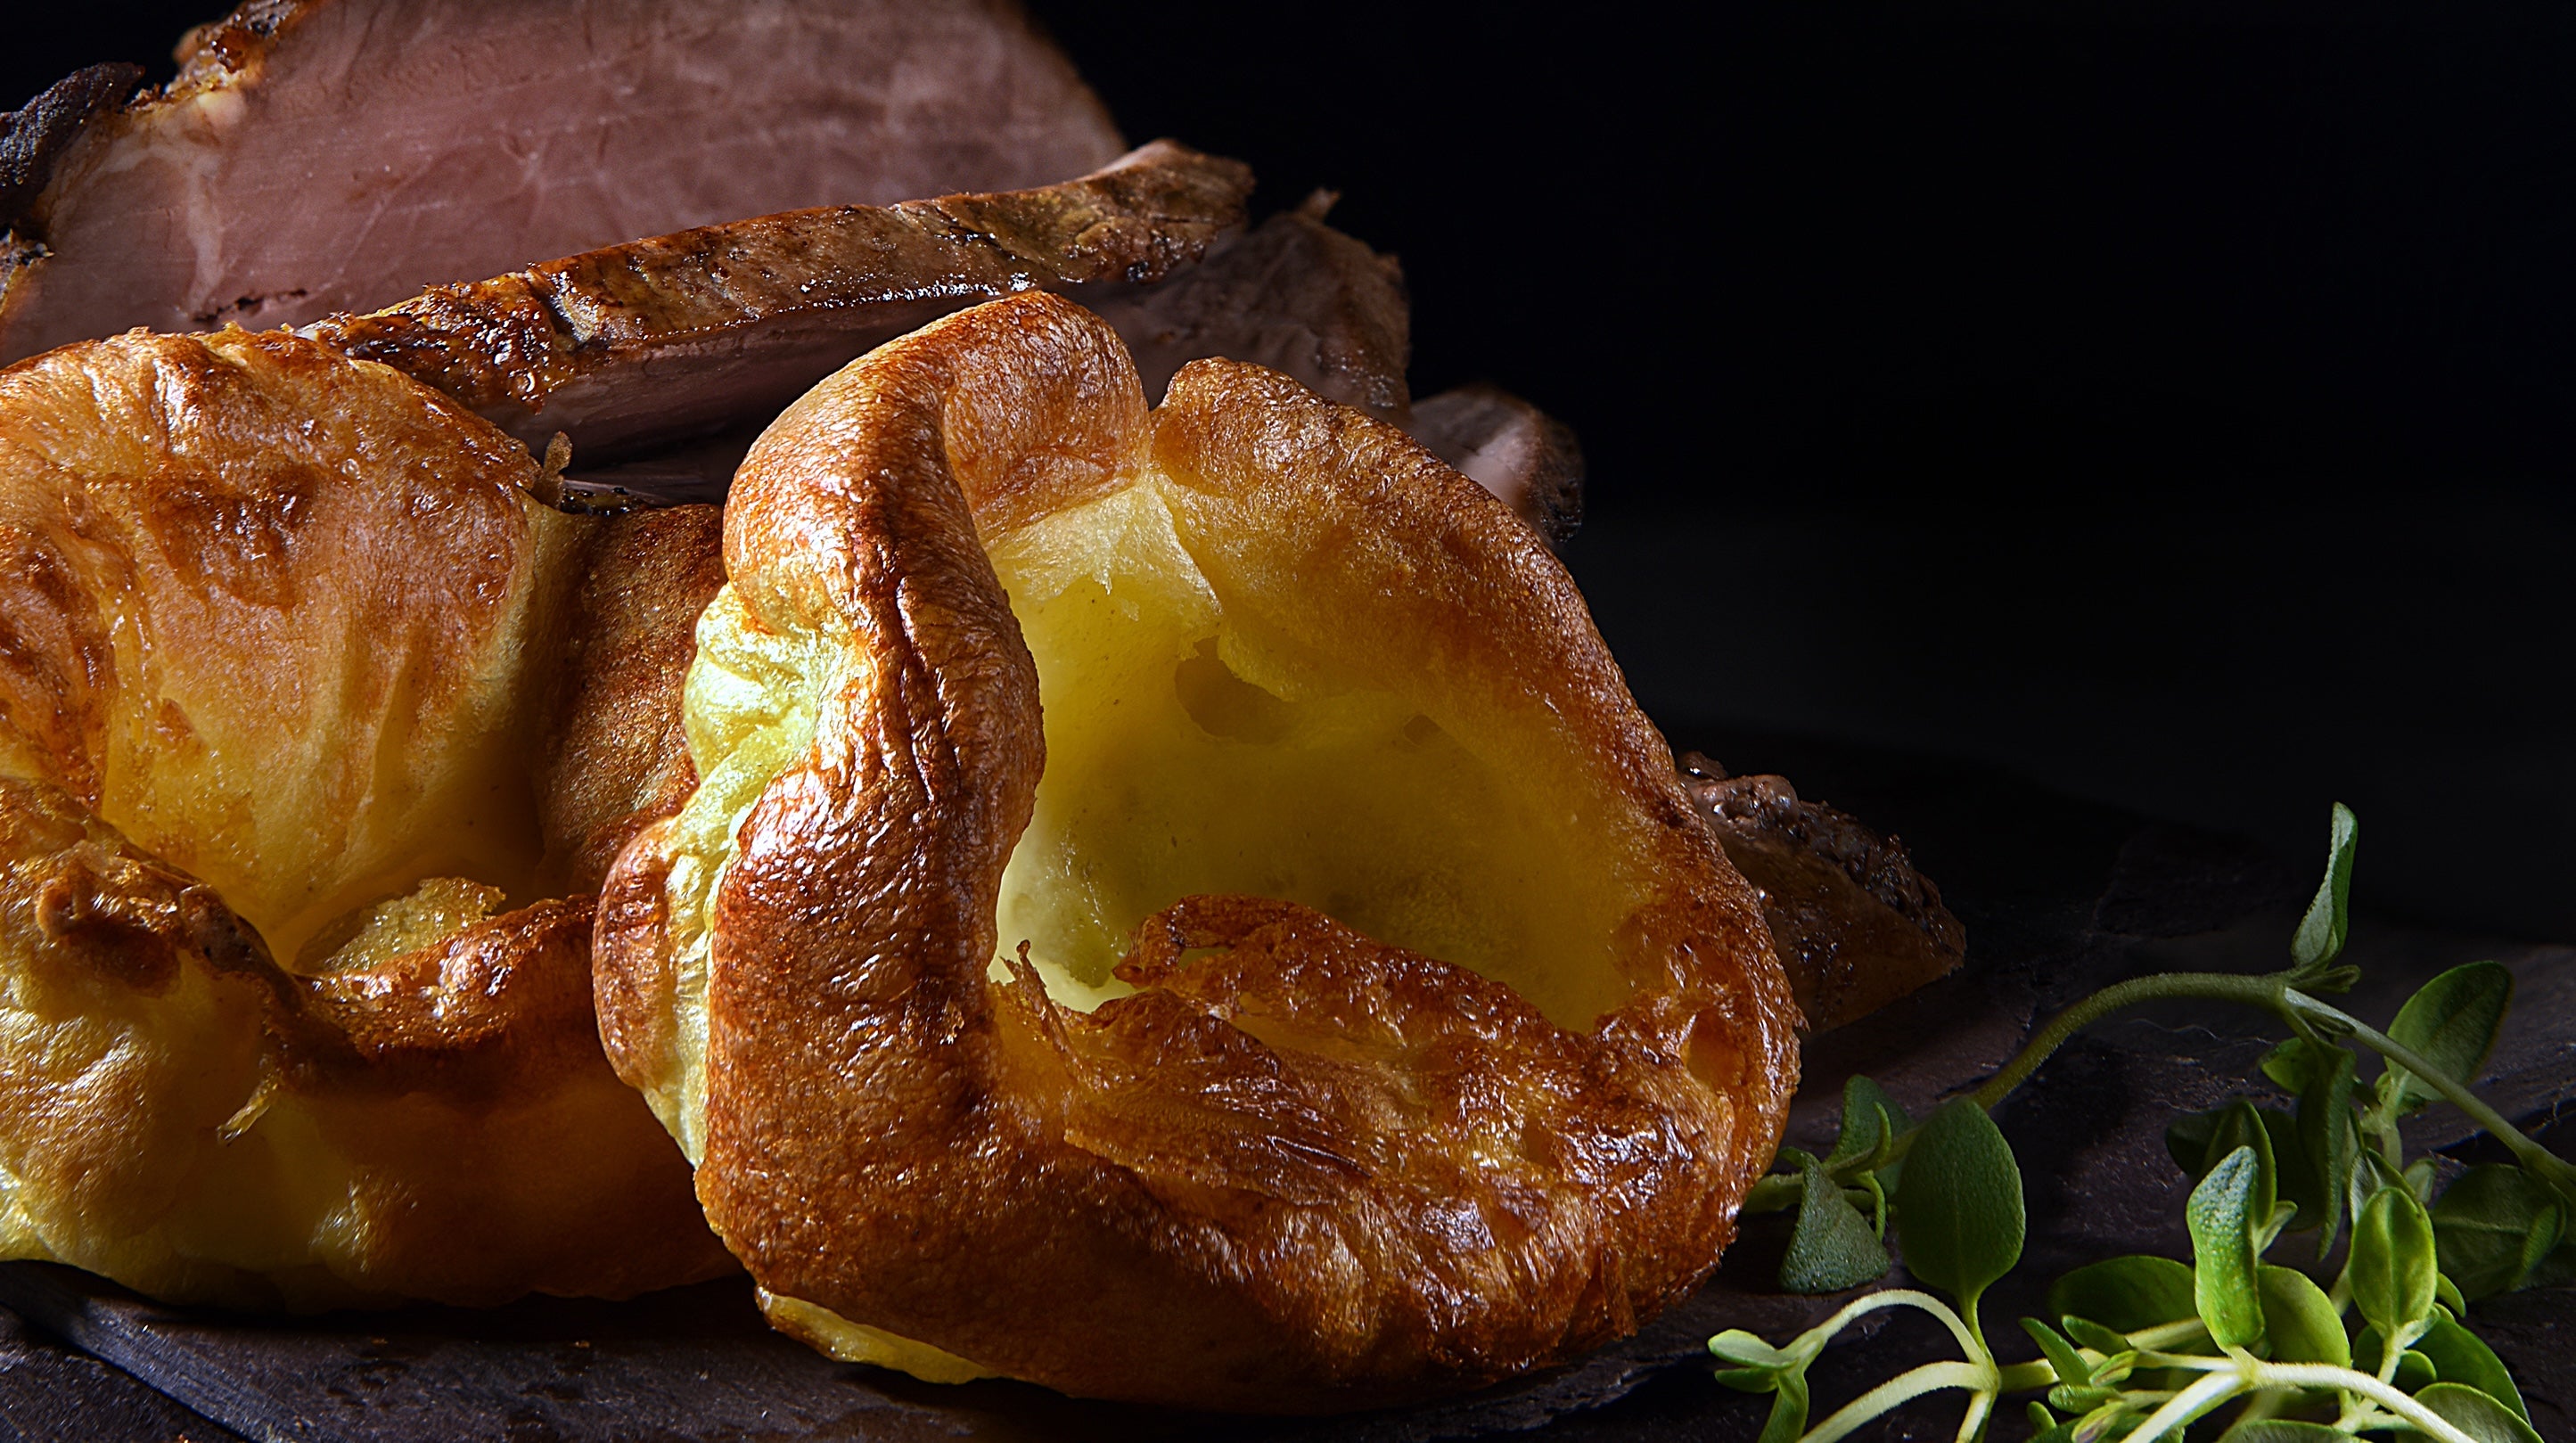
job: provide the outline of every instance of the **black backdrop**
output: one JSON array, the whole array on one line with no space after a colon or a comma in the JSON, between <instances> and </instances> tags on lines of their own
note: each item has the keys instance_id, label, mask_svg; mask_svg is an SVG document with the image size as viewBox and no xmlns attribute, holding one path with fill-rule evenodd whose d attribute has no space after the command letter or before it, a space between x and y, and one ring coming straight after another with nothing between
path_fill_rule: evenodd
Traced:
<instances>
[{"instance_id":1,"label":"black backdrop","mask_svg":"<svg viewBox=\"0 0 2576 1443\"><path fill-rule=\"evenodd\" d=\"M1671 731L1741 769L1794 764L1815 736L1900 754L1959 757L2155 815L2254 832L2307 871L2333 797L2363 813L2363 902L2420 920L2576 941L2576 570L2566 442L2576 369L2576 19L2486 8L2473 26L2423 8L1752 5L1732 8L1316 3L1285 6L1047 0L1034 4L1135 139L1166 133L1255 163L1266 209L1337 187L1339 225L1404 258L1416 297L1416 391L1490 377L1574 422L1593 460L1593 524L1569 554L1642 698ZM200 4L93 4L0 55L0 104L92 59L157 60ZM1937 877L1938 818L1907 823Z\"/></svg>"}]
</instances>

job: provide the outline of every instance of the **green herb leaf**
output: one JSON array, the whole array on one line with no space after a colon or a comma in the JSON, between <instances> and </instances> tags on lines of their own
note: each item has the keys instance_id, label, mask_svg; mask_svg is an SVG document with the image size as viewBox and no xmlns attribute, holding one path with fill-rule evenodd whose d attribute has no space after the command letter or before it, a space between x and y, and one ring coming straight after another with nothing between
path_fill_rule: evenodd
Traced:
<instances>
[{"instance_id":1,"label":"green herb leaf","mask_svg":"<svg viewBox=\"0 0 2576 1443\"><path fill-rule=\"evenodd\" d=\"M2277 1175L2270 1132L2259 1111L2251 1101L2240 1098L2219 1112L2202 1169L2203 1176L2240 1147L2252 1150L2256 1160L2255 1180L2247 1203L2247 1214L2257 1228L2269 1220L2278 1199Z\"/></svg>"},{"instance_id":2,"label":"green herb leaf","mask_svg":"<svg viewBox=\"0 0 2576 1443\"><path fill-rule=\"evenodd\" d=\"M2341 952L2348 934L2348 902L2358 821L2349 808L2338 802L2332 807L2329 859L2324 880L2292 939L2292 958L2296 972L2320 971Z\"/></svg>"},{"instance_id":3,"label":"green herb leaf","mask_svg":"<svg viewBox=\"0 0 2576 1443\"><path fill-rule=\"evenodd\" d=\"M2046 1396L2049 1405L2059 1410L2076 1413L2085 1413L2119 1397L2118 1390L2106 1387L2061 1384L2051 1388Z\"/></svg>"},{"instance_id":4,"label":"green herb leaf","mask_svg":"<svg viewBox=\"0 0 2576 1443\"><path fill-rule=\"evenodd\" d=\"M2480 1443L2542 1443L2539 1436L2530 1424L2498 1400L2477 1389L2460 1383L2436 1382L2415 1394L2417 1401Z\"/></svg>"},{"instance_id":5,"label":"green herb leaf","mask_svg":"<svg viewBox=\"0 0 2576 1443\"><path fill-rule=\"evenodd\" d=\"M2273 1141L2281 1195L2291 1198L2299 1210L2291 1226L2322 1229L2318 1243L2319 1257L2331 1251L2340 1230L2357 1144L2351 1105L2355 1084L2356 1058L2348 1049L2307 1038L2292 1038L2271 1050L2260 1066L2268 1078L2297 1095L2293 1147L2276 1128Z\"/></svg>"},{"instance_id":6,"label":"green herb leaf","mask_svg":"<svg viewBox=\"0 0 2576 1443\"><path fill-rule=\"evenodd\" d=\"M2430 1209L2441 1269L2469 1300L2513 1289L2558 1246L2566 1231L2566 1205L2549 1186L2515 1164L2487 1164L2471 1168L2452 1183Z\"/></svg>"},{"instance_id":7,"label":"green herb leaf","mask_svg":"<svg viewBox=\"0 0 2576 1443\"><path fill-rule=\"evenodd\" d=\"M2269 1265L2260 1267L2257 1280L2270 1357L2276 1361L2318 1363L2348 1368L2351 1364L2350 1345L2338 1309L2312 1280L2295 1270Z\"/></svg>"},{"instance_id":8,"label":"green herb leaf","mask_svg":"<svg viewBox=\"0 0 2576 1443\"><path fill-rule=\"evenodd\" d=\"M2458 1090L2485 1064L2510 999L2510 975L2495 963L2452 969L2413 997L2390 1026L2418 1056L2420 1076L2387 1068L2374 1104L2355 1115L2356 1055L2337 1042L2367 1028L2274 991L2280 979L2263 979L2260 995L2178 979L2176 993L2235 996L2281 1009L2298 1037L2264 1058L2264 1071L2296 1093L2296 1113L2244 1100L2177 1122L2166 1137L2177 1164L2197 1176L2186 1210L2196 1266L2139 1255L2086 1267L2052 1289L2064 1331L2023 1319L2048 1364L2047 1402L2026 1409L2036 1443L2102 1443L2189 1384L2205 1360L2223 1371L2203 1386L2240 1394L2261 1377L2236 1378L2218 1361L2164 1356L2253 1350L2284 1363L2377 1372L2381 1354L2396 1348L2390 1380L2481 1443L2537 1443L2505 1367L2490 1349L2456 1321L2466 1304L2452 1265L2480 1289L2508 1286L2562 1268L2576 1278L2576 1206L2518 1167L2477 1168L2431 1212L2434 1158L2401 1171L2396 1118L2435 1094L2430 1083ZM1954 1294L1973 1330L1980 1296L2019 1261L2026 1234L2020 1171L2008 1143L1973 1099L1957 1099L1909 1134L1905 1113L1866 1077L1848 1079L1842 1128L1829 1158L1781 1149L1787 1173L1762 1180L1764 1200L1801 1211L1783 1279L1806 1290L1839 1290L1876 1274L1886 1259L1854 1199L1874 1207L1883 1229L1892 1193L1906 1262L1924 1284ZM2327 874L2293 941L2291 985L2311 992L2344 988L2358 970L2335 962L2347 939L2356 823L2336 805ZM1801 1339L1794 1354L1738 1331L1711 1339L1722 1383L1776 1396L1761 1443L1795 1443L1807 1424L1806 1360L1825 1340L1822 1332ZM2292 1221L2322 1228L2321 1260L2347 1217L2354 1225L2338 1296L2348 1290L2365 1321L2357 1338L2347 1340L2338 1303L2305 1274L2261 1263L2262 1250ZM2314 1415L2321 1402L2267 1393L2240 1412L2232 1443L2330 1443L2360 1431L2400 1426L2347 1394L2340 1428L2298 1418L2254 1417L2286 1404ZM1962 1436L1978 1433L1995 1401L1994 1380L1976 1394ZM2158 1352L2145 1352L2133 1336L2156 1329ZM2015 1061L2015 1079L2046 1050ZM2206 1398L2186 1426L2227 1395ZM2075 1019L2048 1030L2051 1047Z\"/></svg>"},{"instance_id":9,"label":"green herb leaf","mask_svg":"<svg viewBox=\"0 0 2576 1443\"><path fill-rule=\"evenodd\" d=\"M1793 1443L1805 1433L1809 1409L1809 1392L1803 1370L1794 1370L1780 1374L1774 1404L1756 1443Z\"/></svg>"},{"instance_id":10,"label":"green herb leaf","mask_svg":"<svg viewBox=\"0 0 2576 1443\"><path fill-rule=\"evenodd\" d=\"M2068 1436L2071 1443L2092 1443L2108 1436L2126 1420L2137 1415L2138 1409L2126 1398L2116 1398L2075 1421Z\"/></svg>"},{"instance_id":11,"label":"green herb leaf","mask_svg":"<svg viewBox=\"0 0 2576 1443\"><path fill-rule=\"evenodd\" d=\"M2373 1193L2356 1218L2348 1269L2352 1298L2364 1317L2390 1339L2411 1339L2431 1312L2435 1300L2436 1246L2431 1221L2421 1203L2403 1186L2383 1187Z\"/></svg>"},{"instance_id":12,"label":"green herb leaf","mask_svg":"<svg viewBox=\"0 0 2576 1443\"><path fill-rule=\"evenodd\" d=\"M2428 982L2405 1003L2387 1030L2389 1036L2429 1061L2449 1079L2465 1085L2474 1083L2491 1052L2512 996L2512 974L2499 963L2483 960L2450 969ZM2437 1095L2429 1086L2392 1062L2382 1079L2379 1093L2385 1104L2401 1115L2417 1111Z\"/></svg>"},{"instance_id":13,"label":"green herb leaf","mask_svg":"<svg viewBox=\"0 0 2576 1443\"><path fill-rule=\"evenodd\" d=\"M2568 1236L2547 1255L2525 1280L2526 1286L2541 1287L2567 1286L2576 1283L2576 1236ZM2571 1234L2576 1234L2576 1226L2568 1229Z\"/></svg>"},{"instance_id":14,"label":"green herb leaf","mask_svg":"<svg viewBox=\"0 0 2576 1443\"><path fill-rule=\"evenodd\" d=\"M2196 1183L2238 1146L2254 1146L2263 1162L2265 1177L2274 1187L2274 1201L2298 1201L2294 1187L2314 1192L2292 1118L2287 1114L2257 1107L2241 1097L2227 1106L2183 1116L2167 1128L2164 1141L2170 1156L2186 1177ZM2251 1109L2252 1121L2238 1109ZM2256 1133L2263 1134L2263 1142L2255 1142Z\"/></svg>"},{"instance_id":15,"label":"green herb leaf","mask_svg":"<svg viewBox=\"0 0 2576 1443\"><path fill-rule=\"evenodd\" d=\"M2348 1200L2349 1213L2356 1225L2363 1208L2377 1191L2388 1188L2406 1190L2402 1173L2383 1157L2377 1147L2363 1141L2357 1142ZM2366 1134L2370 1124L2357 1118L2356 1130Z\"/></svg>"},{"instance_id":16,"label":"green herb leaf","mask_svg":"<svg viewBox=\"0 0 2576 1443\"><path fill-rule=\"evenodd\" d=\"M2278 1109L2264 1108L2259 1112L2270 1137L2275 1164L2279 1200L2293 1205L2294 1212L2286 1228L2293 1231L2314 1228L2324 1222L2330 1210L2326 1201L2331 1194L2310 1158L2296 1116Z\"/></svg>"},{"instance_id":17,"label":"green herb leaf","mask_svg":"<svg viewBox=\"0 0 2576 1443\"><path fill-rule=\"evenodd\" d=\"M1835 1146L1824 1160L1826 1166L1839 1172L1865 1170L1872 1157L1880 1148L1889 1131L1885 1115L1874 1102L1856 1102L1849 1097L1847 1088L1846 1103L1841 1128Z\"/></svg>"},{"instance_id":18,"label":"green herb leaf","mask_svg":"<svg viewBox=\"0 0 2576 1443\"><path fill-rule=\"evenodd\" d=\"M2062 1276L2049 1290L2049 1311L2062 1317L2072 1315L2123 1334L2195 1317L2193 1270L2176 1260L2150 1255L2129 1255L2091 1264ZM2115 1352L2128 1346L2125 1338L2116 1336L2111 1347L2087 1342L2101 1351Z\"/></svg>"},{"instance_id":19,"label":"green herb leaf","mask_svg":"<svg viewBox=\"0 0 2576 1443\"><path fill-rule=\"evenodd\" d=\"M1856 1073L1845 1082L1840 1136L1825 1165L1846 1182L1857 1171L1874 1170L1883 1165L1910 1121L1900 1105L1871 1079Z\"/></svg>"},{"instance_id":20,"label":"green herb leaf","mask_svg":"<svg viewBox=\"0 0 2576 1443\"><path fill-rule=\"evenodd\" d=\"M2166 1130L2165 1142L2169 1155L2184 1174L2196 1182L2205 1175L2211 1163L2209 1145L2227 1108L2222 1107L2180 1115Z\"/></svg>"},{"instance_id":21,"label":"green herb leaf","mask_svg":"<svg viewBox=\"0 0 2576 1443\"><path fill-rule=\"evenodd\" d=\"M2434 1187L2439 1175L2436 1159L2428 1155L2407 1165L2400 1174L2408 1190L2429 1207L2434 1197Z\"/></svg>"},{"instance_id":22,"label":"green herb leaf","mask_svg":"<svg viewBox=\"0 0 2576 1443\"><path fill-rule=\"evenodd\" d=\"M1918 1279L1952 1293L1966 1308L2018 1262L2025 1235L2025 1212L2020 1172L2010 1147L1990 1119L1971 1099L1959 1098L1944 1106L1922 1127L1908 1155L1898 1191L1896 1218L1905 1265Z\"/></svg>"},{"instance_id":23,"label":"green herb leaf","mask_svg":"<svg viewBox=\"0 0 2576 1443\"><path fill-rule=\"evenodd\" d=\"M2214 1341L2223 1347L2250 1348L2263 1339L2264 1321L2257 1284L2251 1208L2260 1164L2251 1146L2239 1146L2218 1163L2193 1191L2186 1206L2186 1220L2194 1245L2195 1307Z\"/></svg>"},{"instance_id":24,"label":"green herb leaf","mask_svg":"<svg viewBox=\"0 0 2576 1443\"><path fill-rule=\"evenodd\" d=\"M1781 1173L1776 1172L1760 1177L1748 1192L1740 1208L1740 1215L1756 1215L1787 1210L1796 1206L1803 1190L1800 1178L1795 1172ZM1776 1161L1787 1162L1785 1156Z\"/></svg>"},{"instance_id":25,"label":"green herb leaf","mask_svg":"<svg viewBox=\"0 0 2576 1443\"><path fill-rule=\"evenodd\" d=\"M2138 1350L2131 1348L2107 1355L2092 1371L2092 1381L2097 1384L2110 1385L2125 1381L2134 1370L2140 1355Z\"/></svg>"},{"instance_id":26,"label":"green herb leaf","mask_svg":"<svg viewBox=\"0 0 2576 1443\"><path fill-rule=\"evenodd\" d=\"M1793 1367L1799 1361L1794 1354L1775 1348L1754 1334L1741 1329L1729 1329L1710 1338L1707 1345L1709 1352L1720 1360L1735 1363L1747 1368L1768 1370Z\"/></svg>"},{"instance_id":27,"label":"green herb leaf","mask_svg":"<svg viewBox=\"0 0 2576 1443\"><path fill-rule=\"evenodd\" d=\"M2025 1317L2020 1324L2037 1344L2061 1383L2071 1385L2088 1385L2092 1383L2091 1369L2084 1361L2076 1347L2057 1331L2038 1319Z\"/></svg>"},{"instance_id":28,"label":"green herb leaf","mask_svg":"<svg viewBox=\"0 0 2576 1443\"><path fill-rule=\"evenodd\" d=\"M2469 1385L2504 1404L2528 1421L2528 1408L2505 1365L2486 1343L2453 1319L2437 1313L2413 1347L2430 1361L2440 1381Z\"/></svg>"},{"instance_id":29,"label":"green herb leaf","mask_svg":"<svg viewBox=\"0 0 2576 1443\"><path fill-rule=\"evenodd\" d=\"M2323 1424L2289 1419L2265 1418L2238 1423L2223 1435L2218 1443L2351 1443L2353 1436Z\"/></svg>"},{"instance_id":30,"label":"green herb leaf","mask_svg":"<svg viewBox=\"0 0 2576 1443\"><path fill-rule=\"evenodd\" d=\"M1800 1294L1823 1294L1843 1291L1877 1279L1887 1272L1891 1260L1868 1218L1855 1208L1826 1167L1809 1157L1802 1168L1803 1191L1798 1218L1778 1276L1783 1290Z\"/></svg>"},{"instance_id":31,"label":"green herb leaf","mask_svg":"<svg viewBox=\"0 0 2576 1443\"><path fill-rule=\"evenodd\" d=\"M2115 1354L2129 1350L2132 1346L2124 1334L2074 1313L2061 1316L2061 1325L2069 1337L2080 1345L2110 1354Z\"/></svg>"},{"instance_id":32,"label":"green herb leaf","mask_svg":"<svg viewBox=\"0 0 2576 1443\"><path fill-rule=\"evenodd\" d=\"M2286 1091L2298 1093L2331 1068L2336 1047L2302 1037L2293 1037L2276 1045L2258 1064L2267 1078Z\"/></svg>"}]
</instances>

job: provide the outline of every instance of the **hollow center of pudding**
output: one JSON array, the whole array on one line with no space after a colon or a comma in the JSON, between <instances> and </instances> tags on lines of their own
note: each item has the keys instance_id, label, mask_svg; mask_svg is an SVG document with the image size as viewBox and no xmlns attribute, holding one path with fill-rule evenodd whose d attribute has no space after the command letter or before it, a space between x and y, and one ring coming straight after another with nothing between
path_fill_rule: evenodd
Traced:
<instances>
[{"instance_id":1,"label":"hollow center of pudding","mask_svg":"<svg viewBox=\"0 0 2576 1443\"><path fill-rule=\"evenodd\" d=\"M1629 990L1609 958L1626 907L1603 847L1588 844L1552 791L1504 764L1421 677L1364 676L1347 663L1259 635L1225 611L1223 593L1177 533L1159 478L1149 473L1124 490L1010 532L990 552L1038 668L1048 757L1032 817L1000 884L997 943L1008 954L1024 942L1055 998L1084 1009L1129 990L1110 975L1142 920L1187 894L1244 894L1301 902L1383 941L1467 967L1511 986L1561 1026L1585 1030Z\"/></svg>"},{"instance_id":2,"label":"hollow center of pudding","mask_svg":"<svg viewBox=\"0 0 2576 1443\"><path fill-rule=\"evenodd\" d=\"M249 625L220 628L170 601L175 584L129 605L137 616L118 659L119 703L108 727L97 811L128 838L212 887L289 971L324 972L379 961L548 894L536 777L543 750L530 744L571 579L575 519L523 502L497 584L460 596L435 588L441 558L427 540L397 539L426 554L410 575L349 576ZM414 598L396 606L373 599L379 591Z\"/></svg>"}]
</instances>

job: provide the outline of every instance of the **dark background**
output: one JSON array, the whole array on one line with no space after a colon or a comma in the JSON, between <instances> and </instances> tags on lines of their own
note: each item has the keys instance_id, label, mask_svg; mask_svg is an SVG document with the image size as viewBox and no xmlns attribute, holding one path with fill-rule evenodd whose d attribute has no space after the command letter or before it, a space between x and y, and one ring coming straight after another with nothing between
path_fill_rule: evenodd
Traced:
<instances>
[{"instance_id":1,"label":"dark background","mask_svg":"<svg viewBox=\"0 0 2576 1443\"><path fill-rule=\"evenodd\" d=\"M2420 922L2576 940L2576 591L2567 437L2576 384L2576 19L2540 11L2217 6L1553 7L1323 3L1229 7L1053 0L1035 5L1136 140L1167 133L1256 164L1266 210L1334 186L1340 226L1404 258L1415 294L1416 393L1487 377L1570 419L1592 459L1592 523L1568 554L1649 711L1736 770L1800 769L1818 739L1900 757L1959 758L2153 815L2250 832L2308 871L2334 798L2361 811L2363 905ZM150 61L219 3L90 5L0 54L0 105L96 59ZM1944 840L1936 817L1906 824L1936 878Z\"/></svg>"}]
</instances>

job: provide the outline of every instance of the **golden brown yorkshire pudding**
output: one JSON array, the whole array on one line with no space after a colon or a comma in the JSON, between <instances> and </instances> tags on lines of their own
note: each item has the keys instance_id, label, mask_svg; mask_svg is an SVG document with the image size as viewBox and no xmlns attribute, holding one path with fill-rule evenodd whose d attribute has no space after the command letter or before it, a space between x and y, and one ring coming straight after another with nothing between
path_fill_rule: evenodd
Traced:
<instances>
[{"instance_id":1,"label":"golden brown yorkshire pudding","mask_svg":"<svg viewBox=\"0 0 2576 1443\"><path fill-rule=\"evenodd\" d=\"M746 459L724 519L728 583L701 620L685 710L703 782L680 812L637 835L603 887L597 973L604 1040L692 1157L707 1214L763 1286L772 1321L835 1352L948 1378L1001 1372L1078 1394L1198 1407L1322 1412L1465 1389L1615 1338L1708 1274L1776 1140L1796 1075L1793 1008L1755 901L1691 811L1665 745L1636 709L1565 571L1507 508L1391 428L1249 364L1195 362L1150 415L1117 334L1073 303L1034 294L968 310L863 357L787 410Z\"/></svg>"},{"instance_id":2,"label":"golden brown yorkshire pudding","mask_svg":"<svg viewBox=\"0 0 2576 1443\"><path fill-rule=\"evenodd\" d=\"M167 1299L320 1306L411 1297L481 1304L531 1291L621 1295L709 1275L728 1263L694 1207L686 1164L600 1052L590 1000L589 948L596 880L616 845L695 782L676 730L690 622L720 580L711 511L604 520L562 514L530 496L544 478L518 443L424 386L293 337L227 332L207 337L128 336L59 350L0 372L0 1256L71 1262Z\"/></svg>"}]
</instances>

